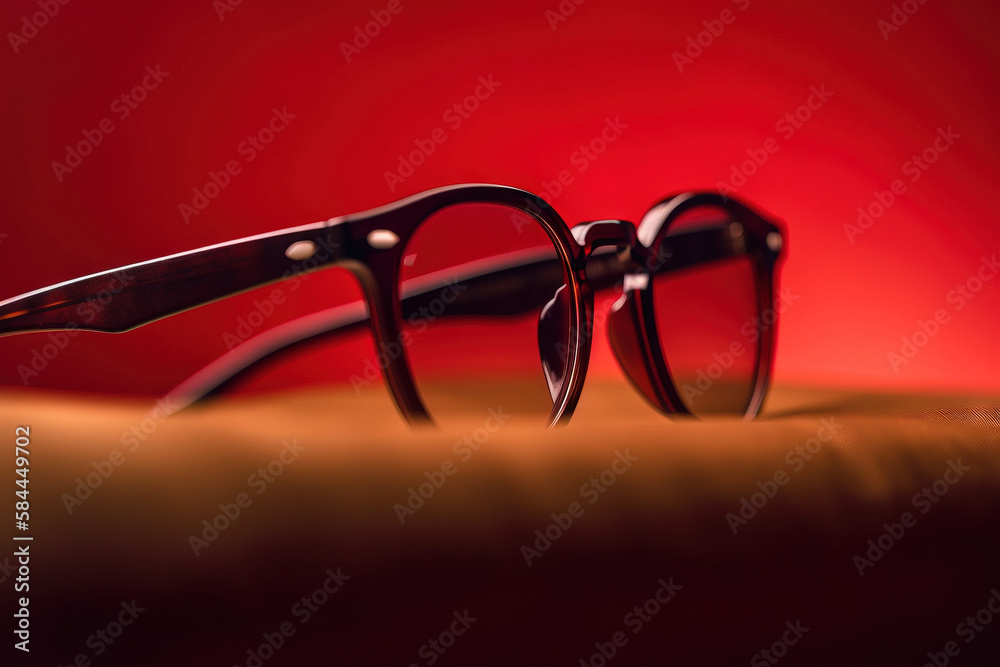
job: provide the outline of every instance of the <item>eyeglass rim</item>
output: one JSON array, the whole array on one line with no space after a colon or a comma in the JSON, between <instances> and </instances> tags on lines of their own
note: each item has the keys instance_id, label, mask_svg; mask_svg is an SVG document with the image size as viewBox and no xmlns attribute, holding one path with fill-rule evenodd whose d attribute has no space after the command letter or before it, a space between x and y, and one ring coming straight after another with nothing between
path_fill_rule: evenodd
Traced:
<instances>
[{"instance_id":1,"label":"eyeglass rim","mask_svg":"<svg viewBox=\"0 0 1000 667\"><path fill-rule=\"evenodd\" d=\"M685 193L668 197L652 208L637 228L629 221L610 220L578 225L571 230L553 207L535 194L509 186L490 184L460 184L433 189L381 207L324 221L236 240L114 269L58 284L0 302L0 335L59 329L70 307L94 297L86 291L93 290L100 280L133 270L142 273L139 295L126 300L128 308L107 308L93 324L78 329L119 333L204 304L277 281L281 271L293 260L284 249L304 240L326 243L331 252L312 271L335 263L353 272L363 287L369 305L373 332L380 349L398 338L401 318L398 284L402 249L419 225L436 211L451 205L467 202L505 204L531 215L548 234L558 252L570 290L570 315L569 376L553 404L547 425L566 422L572 414L582 390L590 354L593 323L593 292L586 278L586 260L596 246L617 244L646 257L650 248L642 242L644 234L656 239L673 212L707 198L745 212L752 224L766 231L778 228L736 200L714 193ZM215 263L238 260L251 264L250 277L241 283L212 285L194 296L171 294L177 268L219 274ZM387 385L405 419L415 423L431 419L418 394L405 355L399 355L386 371ZM150 291L171 296L156 312L134 307ZM389 247L369 243L371 232L387 229L397 236L397 242ZM771 363L766 364L757 394L764 393Z\"/></svg>"},{"instance_id":2,"label":"eyeglass rim","mask_svg":"<svg viewBox=\"0 0 1000 667\"><path fill-rule=\"evenodd\" d=\"M638 241L655 250L669 234L672 227L685 212L697 207L709 206L722 209L732 216L745 233L746 253L754 273L756 309L757 316L761 318L768 312L776 313L772 323L764 329L759 328L755 348L755 361L750 391L741 413L744 419L754 419L762 408L772 374L778 322L774 299L775 275L784 245L784 236L781 224L735 199L716 192L686 192L668 196L653 205L641 221L637 231ZM655 316L655 280L649 280L646 288L630 291L611 318L629 319L629 325L641 334L641 365L633 364L639 371L647 373L645 387L636 382L632 375L627 373L634 386L652 405L667 414L681 414L695 417L682 398L680 389L667 361ZM619 358L623 368L630 363Z\"/></svg>"}]
</instances>

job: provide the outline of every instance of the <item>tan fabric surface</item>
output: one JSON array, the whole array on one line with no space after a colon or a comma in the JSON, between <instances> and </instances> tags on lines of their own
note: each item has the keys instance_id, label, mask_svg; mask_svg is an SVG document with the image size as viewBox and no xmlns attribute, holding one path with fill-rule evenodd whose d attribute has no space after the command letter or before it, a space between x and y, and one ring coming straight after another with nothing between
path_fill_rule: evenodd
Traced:
<instances>
[{"instance_id":1,"label":"tan fabric surface","mask_svg":"<svg viewBox=\"0 0 1000 667\"><path fill-rule=\"evenodd\" d=\"M508 421L475 451L455 444L464 434L409 430L381 392L359 398L322 390L230 399L159 422L133 452L121 436L149 415L150 403L27 392L0 396L0 421L12 444L15 425L31 424L31 656L27 664L72 664L80 653L97 665L256 665L249 655L285 622L294 632L263 664L448 665L599 665L617 632L621 644L607 664L773 664L757 653L785 637L797 639L778 664L828 665L923 664L953 640L960 652L951 665L991 664L1000 653L1000 614L968 643L955 627L985 606L1000 583L1000 399L879 396L777 389L759 421L678 422L660 417L621 383L590 383L571 426L550 433ZM243 492L250 501L237 518L196 556L190 539ZM906 511L916 522L860 577L856 560ZM454 473L402 525L395 505L444 467ZM528 566L523 549L576 501L579 516ZM93 635L134 599L144 611L109 645ZM301 603L338 570L350 578L305 620ZM680 586L656 614L639 623L632 609L655 597L662 581ZM66 505L78 479L96 471L113 471L85 500ZM733 517L760 487L774 495L733 533ZM294 441L298 447L268 484L257 473ZM956 480L936 502L914 500L915 494L946 477ZM615 482L599 491L581 488L619 459ZM441 653L427 643L451 627L464 631ZM9 601L14 575L7 560L0 574ZM800 638L787 634L786 622L808 628ZM476 620L466 627L454 620L466 611ZM814 448L808 462L795 448Z\"/></svg>"}]
</instances>

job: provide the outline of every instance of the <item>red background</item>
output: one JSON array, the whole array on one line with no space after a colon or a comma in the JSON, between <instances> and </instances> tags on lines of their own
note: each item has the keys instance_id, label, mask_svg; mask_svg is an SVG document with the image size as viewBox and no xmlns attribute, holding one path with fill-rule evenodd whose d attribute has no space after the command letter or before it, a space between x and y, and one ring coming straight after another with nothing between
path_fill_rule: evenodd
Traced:
<instances>
[{"instance_id":1,"label":"red background","mask_svg":"<svg viewBox=\"0 0 1000 667\"><path fill-rule=\"evenodd\" d=\"M69 2L15 53L8 42L1 46L4 148L0 155L0 299L86 274L230 239L371 208L432 187L458 182L496 182L541 193L566 168L575 181L551 201L568 222L619 216L639 221L646 208L668 192L714 186L772 136L781 147L736 192L787 222L790 240L781 280L799 298L782 318L776 366L777 381L903 389L1000 390L1000 278L995 277L959 312L946 295L998 250L1000 6L994 1L928 2L885 40L876 22L890 19L893 3L851 2L827 6L796 1L687 3L586 1L553 30L545 15L558 1L501 3L409 2L349 64L340 49L386 2L244 1L220 19L210 0L171 3ZM251 311L260 293L241 296L122 335L81 334L30 382L31 387L161 393L227 350L221 336ZM335 365L357 373L367 342L312 353L261 381L271 386L327 379ZM17 367L48 341L44 333L0 340L0 383L22 386ZM266 323L266 327L328 305L336 276L313 279ZM188 225L177 209L233 158L243 171ZM941 307L951 320L896 374L886 357ZM850 243L843 227L897 178L908 188L869 230ZM440 126L449 138L393 192L383 174ZM60 184L51 165L107 116L116 127ZM902 164L931 145L940 126L962 135L916 183L903 173ZM241 142L267 124L275 106L296 117L252 163L237 151ZM170 75L122 121L110 109L111 103L157 65ZM680 73L672 57L728 7L737 17ZM441 115L490 75L502 85L455 131ZM575 150L597 136L610 116L628 127L582 174L570 159ZM775 122L807 101L813 85L834 93L790 139L776 132ZM12 0L0 8L0 29L20 32L23 17L39 11L35 1ZM595 343L594 372L616 373L606 343Z\"/></svg>"}]
</instances>

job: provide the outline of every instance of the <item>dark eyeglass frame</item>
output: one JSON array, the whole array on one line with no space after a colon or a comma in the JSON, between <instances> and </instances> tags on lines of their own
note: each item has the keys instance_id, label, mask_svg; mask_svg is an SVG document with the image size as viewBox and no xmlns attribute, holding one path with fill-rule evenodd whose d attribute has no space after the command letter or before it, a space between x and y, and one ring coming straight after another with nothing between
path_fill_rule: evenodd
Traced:
<instances>
[{"instance_id":1,"label":"dark eyeglass frame","mask_svg":"<svg viewBox=\"0 0 1000 667\"><path fill-rule=\"evenodd\" d=\"M369 313L311 333L290 336L264 353L246 355L245 360L255 361L336 328L369 321L378 350L384 351L400 339L403 310L399 289L400 268L407 243L424 220L448 206L473 203L505 205L530 215L550 237L567 280L570 336L566 358L567 368L546 423L550 426L569 421L581 395L590 355L595 291L623 279L624 295L608 315L608 330L613 350L631 382L651 404L666 414L690 414L677 391L662 351L654 317L652 274L745 255L751 260L755 276L758 316L774 311L774 274L784 241L778 224L733 198L712 192L691 192L667 197L651 208L638 227L626 220L601 220L570 227L541 197L513 187L473 183L434 189L369 211L223 243L86 276L0 302L0 335L68 328L118 333L233 295L278 281L301 268L302 256L294 248L313 248L314 269L336 265L348 269L361 284ZM384 378L400 412L411 424L432 420L420 397L404 352L385 355ZM776 323L759 332L752 390L743 417L754 418L763 404L772 365ZM708 205L724 210L734 222L699 232L670 236L669 226L689 208ZM71 315L116 278L124 287L111 306L97 310L96 318L79 327ZM236 375L231 370L213 372L213 380L198 395L206 395ZM467 307L483 301L490 294L473 289L464 299ZM594 255L596 249L611 246L620 252ZM487 276L476 277L485 286L491 279L494 294L497 281ZM318 246L329 250L321 259L314 249ZM237 364L235 371L243 372L249 364ZM521 285L531 281L528 274L519 278Z\"/></svg>"}]
</instances>

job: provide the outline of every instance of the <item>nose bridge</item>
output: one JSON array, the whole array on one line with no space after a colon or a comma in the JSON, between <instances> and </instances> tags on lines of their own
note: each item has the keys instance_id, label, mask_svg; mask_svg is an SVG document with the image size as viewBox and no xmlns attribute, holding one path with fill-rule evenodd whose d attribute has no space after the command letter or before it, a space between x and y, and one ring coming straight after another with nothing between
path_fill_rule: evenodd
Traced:
<instances>
[{"instance_id":1,"label":"nose bridge","mask_svg":"<svg viewBox=\"0 0 1000 667\"><path fill-rule=\"evenodd\" d=\"M629 379L652 404L664 413L683 412L683 407L674 402L650 362L653 357L650 333L651 323L646 320L647 311L638 301L643 297L646 281L628 281L629 275L647 276L651 265L651 251L639 240L636 227L632 222L624 220L599 220L579 224L571 230L576 240L583 249L587 264L587 278L593 290L621 284L623 295L616 301L607 315L608 338L619 365ZM619 253L593 253L596 249L609 246L618 247Z\"/></svg>"},{"instance_id":2,"label":"nose bridge","mask_svg":"<svg viewBox=\"0 0 1000 667\"><path fill-rule=\"evenodd\" d=\"M611 219L605 219L581 223L573 227L571 231L576 240L584 250L584 255L589 256L596 248L608 246L626 247L632 250L639 246L635 224L627 220Z\"/></svg>"},{"instance_id":3,"label":"nose bridge","mask_svg":"<svg viewBox=\"0 0 1000 667\"><path fill-rule=\"evenodd\" d=\"M639 241L636 226L628 220L607 219L578 224L570 230L582 250L581 254L583 263L581 270L585 274L589 287L594 291L608 288L621 283L629 275L649 266L650 251ZM618 252L596 252L601 248L616 248Z\"/></svg>"}]
</instances>

